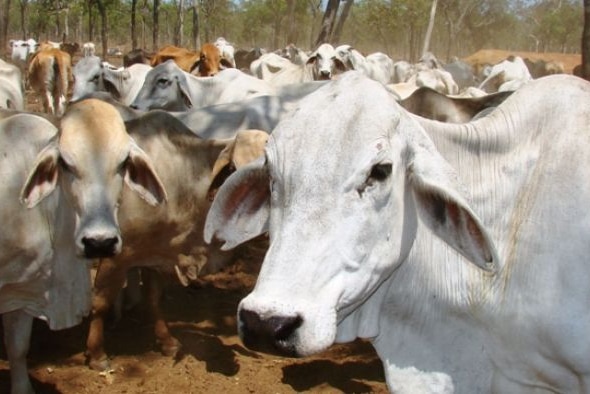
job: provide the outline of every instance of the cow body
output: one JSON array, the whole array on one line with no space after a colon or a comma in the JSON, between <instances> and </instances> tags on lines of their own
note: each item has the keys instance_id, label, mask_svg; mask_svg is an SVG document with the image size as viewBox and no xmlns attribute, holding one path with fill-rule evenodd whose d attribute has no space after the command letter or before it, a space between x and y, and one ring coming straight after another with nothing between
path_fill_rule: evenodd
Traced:
<instances>
[{"instance_id":1,"label":"cow body","mask_svg":"<svg viewBox=\"0 0 590 394\"><path fill-rule=\"evenodd\" d=\"M13 393L32 393L27 373L26 358L33 317L45 319L51 329L63 329L78 324L89 311L91 291L88 259L111 256L121 251L121 238L116 218L119 195L128 170L142 175L142 179L127 179L126 183L154 203L162 200L163 192L161 188L154 194L158 181L152 176L141 152L131 145L123 123L113 108L99 101L86 101L72 106L61 120L59 131L48 121L36 115L15 114L0 121L3 157L0 167L4 181L0 192L4 202L0 214L4 223L11 226L11 231L3 232L0 238L0 313L3 317L7 350L10 363ZM26 208L7 202L18 201L19 195Z\"/></svg>"},{"instance_id":2,"label":"cow body","mask_svg":"<svg viewBox=\"0 0 590 394\"><path fill-rule=\"evenodd\" d=\"M41 97L43 108L46 113L60 115L64 113L66 102L66 98L68 91L69 81L72 75L72 71L71 58L69 54L58 49L52 48L37 52L30 62L28 70L29 80L31 86Z\"/></svg>"},{"instance_id":3,"label":"cow body","mask_svg":"<svg viewBox=\"0 0 590 394\"><path fill-rule=\"evenodd\" d=\"M0 108L18 110L24 110L25 105L23 80L21 70L16 66L0 59Z\"/></svg>"},{"instance_id":4,"label":"cow body","mask_svg":"<svg viewBox=\"0 0 590 394\"><path fill-rule=\"evenodd\" d=\"M478 116L489 113L504 101L507 97L511 95L511 91L496 93L479 97L450 97L429 88L421 87L416 90L408 97L400 101L400 105L410 112L425 118L452 123L466 123Z\"/></svg>"},{"instance_id":5,"label":"cow body","mask_svg":"<svg viewBox=\"0 0 590 394\"><path fill-rule=\"evenodd\" d=\"M383 362L390 391L397 392L400 373L414 366L440 380L440 371L452 379L457 393L586 392L590 383L589 299L587 256L590 252L590 222L586 206L590 196L590 147L587 106L579 104L590 101L590 84L575 77L554 76L532 81L510 96L492 114L465 125L446 124L416 117L401 109L383 87L358 75L349 74L303 99L296 114L276 126L266 147L266 158L235 172L221 188L208 215L205 237L225 240L227 249L267 229L271 241L254 291L240 303L238 329L245 344L254 349L303 356L322 351L335 342L348 342L358 337L370 338Z\"/></svg>"}]
</instances>

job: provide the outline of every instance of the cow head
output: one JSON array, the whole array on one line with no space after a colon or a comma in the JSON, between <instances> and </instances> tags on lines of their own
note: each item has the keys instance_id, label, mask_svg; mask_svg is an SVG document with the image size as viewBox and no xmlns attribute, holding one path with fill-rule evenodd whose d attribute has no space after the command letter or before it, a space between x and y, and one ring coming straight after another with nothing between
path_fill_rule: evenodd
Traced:
<instances>
[{"instance_id":1,"label":"cow head","mask_svg":"<svg viewBox=\"0 0 590 394\"><path fill-rule=\"evenodd\" d=\"M302 100L297 111L275 128L267 144L264 158L235 172L221 187L208 214L204 239L216 238L226 242L225 247L229 248L268 230L270 242L254 291L239 304L239 334L246 345L254 349L289 355L308 355L325 349L337 339L338 324L364 304L407 257L414 242L419 218L436 234L478 266L491 271L497 261L495 250L486 231L461 194L455 173L436 150L423 129L398 106L393 96L382 85L352 71L338 80L324 86ZM358 336L374 336L378 327L366 328L360 322Z\"/></svg>"},{"instance_id":2,"label":"cow head","mask_svg":"<svg viewBox=\"0 0 590 394\"><path fill-rule=\"evenodd\" d=\"M27 207L32 208L53 192L59 184L66 205L65 209L74 211L75 223L74 238L78 253L88 258L110 257L120 252L122 243L117 220L117 212L124 182L148 203L154 206L166 200L166 193L147 156L134 142L127 133L123 122L116 109L110 105L99 100L89 99L74 103L62 118L59 133L39 154L21 192L21 200Z\"/></svg>"},{"instance_id":3,"label":"cow head","mask_svg":"<svg viewBox=\"0 0 590 394\"><path fill-rule=\"evenodd\" d=\"M215 44L206 43L202 47L199 53L199 58L190 71L192 74L203 77L208 77L216 75L220 70L233 67L229 61L221 56L220 50Z\"/></svg>"},{"instance_id":4,"label":"cow head","mask_svg":"<svg viewBox=\"0 0 590 394\"><path fill-rule=\"evenodd\" d=\"M337 54L332 45L325 43L319 46L310 56L305 64L311 69L314 80L327 80L331 79L336 75L347 70L342 61L338 58Z\"/></svg>"},{"instance_id":5,"label":"cow head","mask_svg":"<svg viewBox=\"0 0 590 394\"><path fill-rule=\"evenodd\" d=\"M193 106L190 92L185 73L176 64L173 60L169 60L152 68L146 75L144 83L130 107L136 109L146 111L152 109L164 109L170 111L185 111Z\"/></svg>"},{"instance_id":6,"label":"cow head","mask_svg":"<svg viewBox=\"0 0 590 394\"><path fill-rule=\"evenodd\" d=\"M102 74L103 72L103 65L100 58L96 56L87 56L80 59L73 68L73 73L74 83L71 100L72 102L76 101L89 94L99 91L105 91Z\"/></svg>"}]
</instances>

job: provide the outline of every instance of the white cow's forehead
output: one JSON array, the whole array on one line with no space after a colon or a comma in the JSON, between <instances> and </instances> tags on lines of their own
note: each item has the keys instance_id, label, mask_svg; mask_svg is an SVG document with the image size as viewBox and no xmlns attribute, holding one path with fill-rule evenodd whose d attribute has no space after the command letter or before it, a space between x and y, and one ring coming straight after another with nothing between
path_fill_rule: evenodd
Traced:
<instances>
[{"instance_id":1,"label":"white cow's forehead","mask_svg":"<svg viewBox=\"0 0 590 394\"><path fill-rule=\"evenodd\" d=\"M303 156L307 159L316 156L352 154L366 144L377 139L387 137L399 122L400 112L393 96L380 84L353 72L319 89L302 100L299 109L288 118L281 122L273 132L268 143L268 153L269 157L280 156Z\"/></svg>"}]
</instances>

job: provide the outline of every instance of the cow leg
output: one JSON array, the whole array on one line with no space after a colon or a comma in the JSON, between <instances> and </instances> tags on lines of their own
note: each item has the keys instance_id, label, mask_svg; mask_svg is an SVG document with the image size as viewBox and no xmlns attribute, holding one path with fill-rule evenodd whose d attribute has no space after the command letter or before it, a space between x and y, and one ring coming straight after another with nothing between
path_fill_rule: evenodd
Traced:
<instances>
[{"instance_id":1,"label":"cow leg","mask_svg":"<svg viewBox=\"0 0 590 394\"><path fill-rule=\"evenodd\" d=\"M11 386L11 394L32 394L34 391L29 378L26 358L29 350L31 333L33 321L33 317L21 310L4 313L2 316L4 331L4 341L10 366Z\"/></svg>"},{"instance_id":2,"label":"cow leg","mask_svg":"<svg viewBox=\"0 0 590 394\"><path fill-rule=\"evenodd\" d=\"M91 369L102 371L110 369L108 358L104 350L104 324L108 311L115 300L124 283L126 275L126 268L118 265L111 259L102 259L99 265L96 275L93 292L91 317L89 331L87 339L87 349L86 354L88 363Z\"/></svg>"},{"instance_id":3,"label":"cow leg","mask_svg":"<svg viewBox=\"0 0 590 394\"><path fill-rule=\"evenodd\" d=\"M175 356L179 350L181 346L180 342L175 338L171 334L167 323L163 317L160 310L159 305L162 294L162 283L160 275L156 272L150 269L143 269L142 272L143 283L146 289L149 306L154 323L154 329L155 335L161 347L162 353L167 356Z\"/></svg>"}]
</instances>

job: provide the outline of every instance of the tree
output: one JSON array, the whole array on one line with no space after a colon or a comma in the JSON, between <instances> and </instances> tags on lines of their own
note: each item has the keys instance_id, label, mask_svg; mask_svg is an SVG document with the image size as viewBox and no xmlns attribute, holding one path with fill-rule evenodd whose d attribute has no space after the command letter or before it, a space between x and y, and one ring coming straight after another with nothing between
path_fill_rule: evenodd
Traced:
<instances>
[{"instance_id":1,"label":"tree","mask_svg":"<svg viewBox=\"0 0 590 394\"><path fill-rule=\"evenodd\" d=\"M590 81L590 0L584 0L584 25L582 37L582 76L585 79Z\"/></svg>"},{"instance_id":2,"label":"tree","mask_svg":"<svg viewBox=\"0 0 590 394\"><path fill-rule=\"evenodd\" d=\"M6 47L7 49L8 39L8 31L10 16L10 10L11 0L2 0L0 3L0 26L1 24L0 33L0 43L3 53Z\"/></svg>"},{"instance_id":3,"label":"tree","mask_svg":"<svg viewBox=\"0 0 590 394\"><path fill-rule=\"evenodd\" d=\"M159 24L159 10L160 0L153 0L153 17L152 44L152 48L153 52L158 50L158 46Z\"/></svg>"},{"instance_id":4,"label":"tree","mask_svg":"<svg viewBox=\"0 0 590 394\"><path fill-rule=\"evenodd\" d=\"M320 31L315 43L315 47L317 47L323 43L329 42L331 38L334 27L337 14L340 2L340 0L329 0L322 21Z\"/></svg>"},{"instance_id":5,"label":"tree","mask_svg":"<svg viewBox=\"0 0 590 394\"><path fill-rule=\"evenodd\" d=\"M341 38L342 32L344 25L344 23L348 17L351 8L355 0L346 0L341 14L336 25L331 41L335 43L339 43Z\"/></svg>"},{"instance_id":6,"label":"tree","mask_svg":"<svg viewBox=\"0 0 590 394\"><path fill-rule=\"evenodd\" d=\"M102 57L106 59L108 52L108 20L107 11L106 7L105 0L94 0L96 5L97 6L101 21L101 31L102 53Z\"/></svg>"},{"instance_id":7,"label":"tree","mask_svg":"<svg viewBox=\"0 0 590 394\"><path fill-rule=\"evenodd\" d=\"M437 4L438 0L433 0L432 3L429 21L428 27L425 36L423 48L422 52L422 56L423 56L429 51L430 43L432 32L434 26Z\"/></svg>"},{"instance_id":8,"label":"tree","mask_svg":"<svg viewBox=\"0 0 590 394\"><path fill-rule=\"evenodd\" d=\"M198 9L197 0L193 0L192 13L192 38L194 49L197 50L201 45L200 46L199 25L199 16Z\"/></svg>"},{"instance_id":9,"label":"tree","mask_svg":"<svg viewBox=\"0 0 590 394\"><path fill-rule=\"evenodd\" d=\"M176 25L175 37L174 41L176 46L182 46L183 44L184 17L184 0L179 0L178 3L177 24Z\"/></svg>"},{"instance_id":10,"label":"tree","mask_svg":"<svg viewBox=\"0 0 590 394\"><path fill-rule=\"evenodd\" d=\"M136 18L137 12L137 0L132 0L131 3L131 41L132 49L138 49L137 28Z\"/></svg>"}]
</instances>

